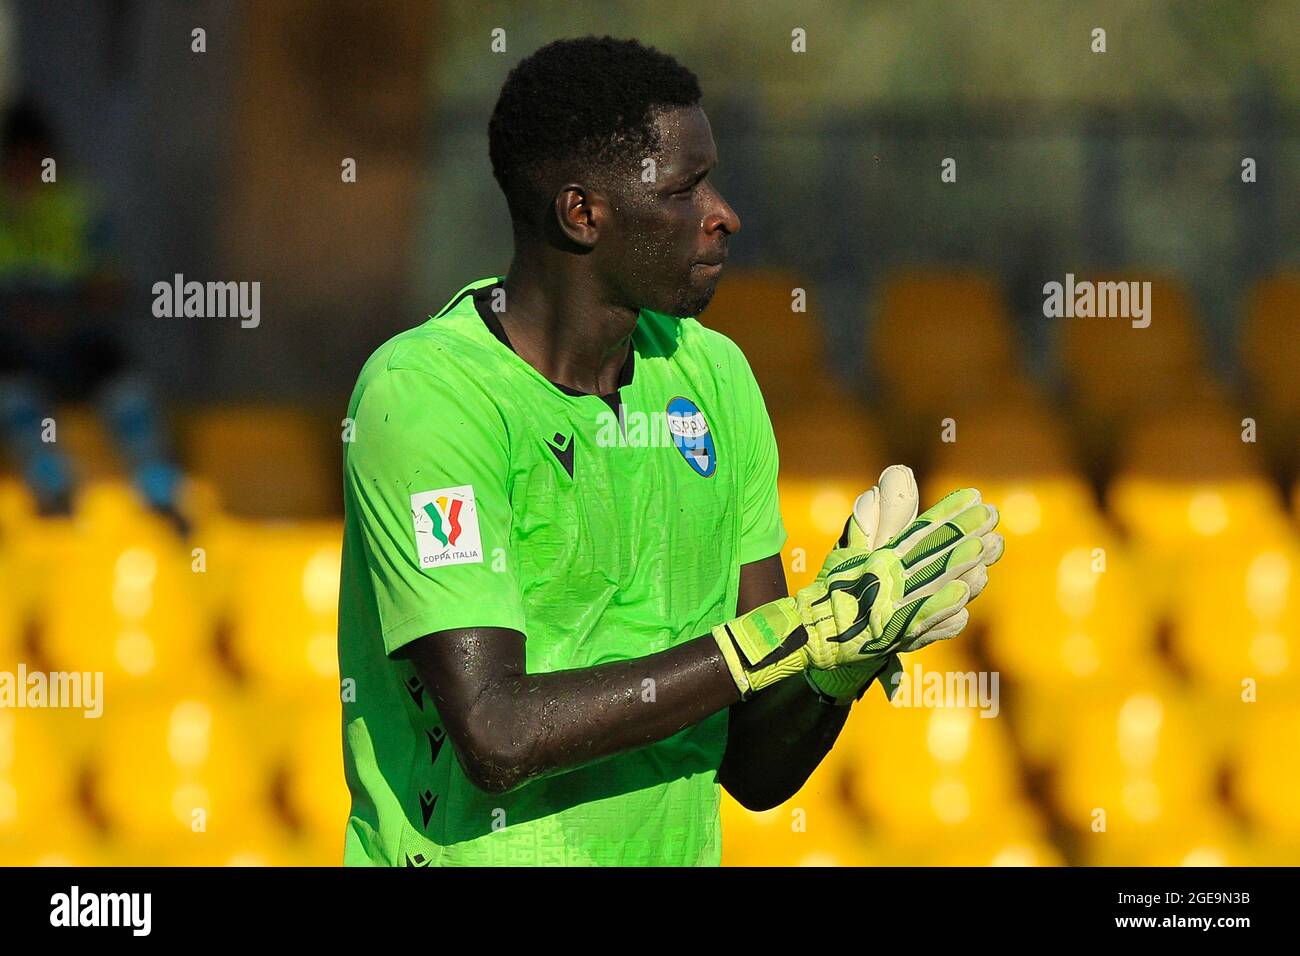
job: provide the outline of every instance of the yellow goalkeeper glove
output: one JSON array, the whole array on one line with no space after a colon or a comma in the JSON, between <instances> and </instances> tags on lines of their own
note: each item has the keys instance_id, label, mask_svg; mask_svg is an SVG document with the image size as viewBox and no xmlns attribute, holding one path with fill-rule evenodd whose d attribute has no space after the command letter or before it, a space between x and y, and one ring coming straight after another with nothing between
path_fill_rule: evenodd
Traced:
<instances>
[{"instance_id":1,"label":"yellow goalkeeper glove","mask_svg":"<svg viewBox=\"0 0 1300 956\"><path fill-rule=\"evenodd\" d=\"M883 471L878 484L858 498L838 545L872 548L916 529L919 494L912 471L904 465L893 465ZM897 691L897 677L903 673L899 653L915 650L933 642L952 638L963 630L969 619L968 608L962 607L957 613L928 629L887 656L882 665L868 662L847 665L828 670L811 668L805 672L806 679L827 703L847 705L860 698L874 678L878 678L886 695L891 698ZM1002 536L991 529L983 535L984 547L980 562L959 577L969 586L968 602L978 596L988 582L987 567L1000 559L1004 546ZM933 519L932 509L919 520Z\"/></svg>"},{"instance_id":2,"label":"yellow goalkeeper glove","mask_svg":"<svg viewBox=\"0 0 1300 956\"><path fill-rule=\"evenodd\" d=\"M769 602L711 631L742 697L812 667L826 669L861 664L878 670L897 649L923 646L926 632L961 612L969 598L970 586L960 577L983 563L985 538L997 523L997 511L981 502L975 489L963 489L946 497L887 545L873 550L859 546L838 547L829 554L816 580L793 596Z\"/></svg>"}]
</instances>

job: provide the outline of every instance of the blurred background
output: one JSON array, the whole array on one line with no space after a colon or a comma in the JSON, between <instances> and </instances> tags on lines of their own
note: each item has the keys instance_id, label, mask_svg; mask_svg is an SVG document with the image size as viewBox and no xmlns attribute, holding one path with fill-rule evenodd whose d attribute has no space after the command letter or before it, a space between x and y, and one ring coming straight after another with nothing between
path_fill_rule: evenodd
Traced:
<instances>
[{"instance_id":1,"label":"blurred background","mask_svg":"<svg viewBox=\"0 0 1300 956\"><path fill-rule=\"evenodd\" d=\"M998 673L997 717L970 706L892 708L876 687L855 707L843 738L798 796L767 814L744 811L724 796L724 864L1300 864L1300 74L1300 3L936 2L473 4L292 0L270 3L0 0L0 442L0 670L103 672L105 712L0 708L0 864L337 864L348 803L341 770L335 624L341 526L340 447L346 401L364 358L388 336L422 321L465 283L508 267L509 219L487 163L486 120L509 67L551 39L594 32L634 37L673 54L699 74L722 161L713 178L743 220L717 297L702 319L741 343L763 387L779 437L790 586L810 580L857 494L895 460L916 468L926 501L968 482L1001 507L1008 549L962 638L904 660L910 670ZM1044 317L1044 285L1067 278L1151 282L1151 321ZM197 281L260 282L260 320L156 316L152 286L178 275ZM806 31L806 53L791 52L793 29Z\"/></svg>"}]
</instances>

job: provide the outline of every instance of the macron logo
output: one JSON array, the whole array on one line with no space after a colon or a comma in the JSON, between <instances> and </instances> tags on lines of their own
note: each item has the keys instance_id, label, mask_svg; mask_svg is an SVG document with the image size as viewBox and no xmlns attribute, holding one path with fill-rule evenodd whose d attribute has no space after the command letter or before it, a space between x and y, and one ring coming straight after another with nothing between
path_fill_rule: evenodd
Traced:
<instances>
[{"instance_id":1,"label":"macron logo","mask_svg":"<svg viewBox=\"0 0 1300 956\"><path fill-rule=\"evenodd\" d=\"M50 925L56 927L131 927L134 936L149 936L151 929L151 893L81 893L78 886L73 885L68 893L58 893L51 897Z\"/></svg>"}]
</instances>

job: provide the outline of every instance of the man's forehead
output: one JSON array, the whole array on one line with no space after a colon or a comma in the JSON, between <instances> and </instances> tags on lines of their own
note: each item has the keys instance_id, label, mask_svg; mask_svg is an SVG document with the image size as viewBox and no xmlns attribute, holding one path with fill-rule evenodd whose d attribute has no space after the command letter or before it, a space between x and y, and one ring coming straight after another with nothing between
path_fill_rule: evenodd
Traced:
<instances>
[{"instance_id":1,"label":"man's forehead","mask_svg":"<svg viewBox=\"0 0 1300 956\"><path fill-rule=\"evenodd\" d=\"M716 160L716 148L708 120L701 107L682 107L657 112L655 119L656 125L660 133L660 149L662 161L681 165L710 163Z\"/></svg>"}]
</instances>

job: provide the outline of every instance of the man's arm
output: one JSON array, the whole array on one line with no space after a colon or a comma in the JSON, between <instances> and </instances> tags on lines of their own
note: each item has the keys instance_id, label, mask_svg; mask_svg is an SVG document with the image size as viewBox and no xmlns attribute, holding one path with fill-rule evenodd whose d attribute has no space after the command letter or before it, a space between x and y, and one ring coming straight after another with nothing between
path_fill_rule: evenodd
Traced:
<instances>
[{"instance_id":1,"label":"man's arm","mask_svg":"<svg viewBox=\"0 0 1300 956\"><path fill-rule=\"evenodd\" d=\"M730 707L727 747L718 778L730 795L751 811L774 808L795 794L830 750L847 718L850 708L823 704L801 675L778 683ZM788 590L780 554L741 566L738 615L785 596Z\"/></svg>"},{"instance_id":2,"label":"man's arm","mask_svg":"<svg viewBox=\"0 0 1300 956\"><path fill-rule=\"evenodd\" d=\"M533 780L666 739L737 701L740 695L714 639L708 635L645 657L579 669L538 674L525 673L525 635L503 628L465 628L426 635L402 649L430 691L467 776L479 789L503 793ZM803 693L810 694L805 681L799 680Z\"/></svg>"},{"instance_id":3,"label":"man's arm","mask_svg":"<svg viewBox=\"0 0 1300 956\"><path fill-rule=\"evenodd\" d=\"M783 680L743 703L714 638L710 634L649 656L580 669L537 674L525 673L525 635L505 628L465 628L426 635L402 649L430 691L468 778L488 792L506 792L536 779L661 741L730 705L728 743L719 776L727 791L752 810L776 806L797 791L834 744L850 708L824 705L801 677ZM780 555L741 567L738 611L742 613L787 595Z\"/></svg>"}]
</instances>

